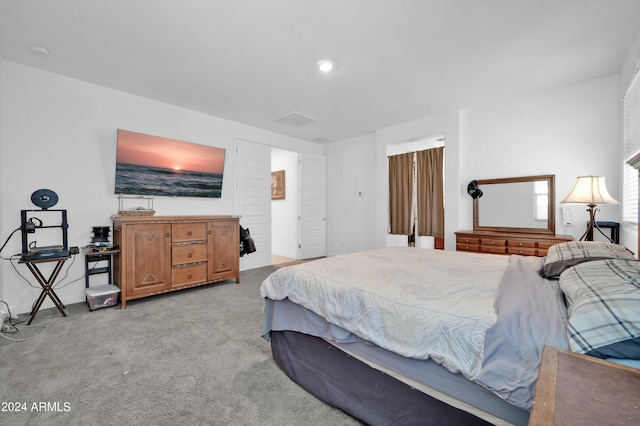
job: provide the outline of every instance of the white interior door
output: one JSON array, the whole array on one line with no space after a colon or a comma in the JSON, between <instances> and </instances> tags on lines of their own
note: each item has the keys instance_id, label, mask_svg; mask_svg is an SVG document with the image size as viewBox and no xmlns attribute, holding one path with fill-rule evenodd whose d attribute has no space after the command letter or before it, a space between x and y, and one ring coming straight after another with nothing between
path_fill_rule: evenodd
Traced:
<instances>
[{"instance_id":1,"label":"white interior door","mask_svg":"<svg viewBox=\"0 0 640 426\"><path fill-rule=\"evenodd\" d=\"M238 139L236 143L236 214L241 215L240 222L242 226L249 229L256 246L256 252L241 257L240 262L241 270L251 269L264 266L271 265L271 148L265 145Z\"/></svg>"},{"instance_id":2,"label":"white interior door","mask_svg":"<svg viewBox=\"0 0 640 426\"><path fill-rule=\"evenodd\" d=\"M299 232L300 240L298 252L298 258L305 259L326 256L326 156L311 154L300 154L299 171L299 186L300 190L299 203Z\"/></svg>"}]
</instances>

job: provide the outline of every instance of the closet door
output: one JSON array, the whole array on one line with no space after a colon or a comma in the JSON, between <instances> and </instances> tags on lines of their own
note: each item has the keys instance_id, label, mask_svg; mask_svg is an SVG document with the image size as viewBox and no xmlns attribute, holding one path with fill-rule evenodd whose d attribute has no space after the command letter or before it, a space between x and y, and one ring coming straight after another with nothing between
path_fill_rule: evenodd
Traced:
<instances>
[{"instance_id":1,"label":"closet door","mask_svg":"<svg viewBox=\"0 0 640 426\"><path fill-rule=\"evenodd\" d=\"M238 139L236 145L236 214L240 215L240 224L244 227L249 229L256 246L256 251L240 258L240 269L244 270L271 265L271 148L265 145Z\"/></svg>"},{"instance_id":2,"label":"closet door","mask_svg":"<svg viewBox=\"0 0 640 426\"><path fill-rule=\"evenodd\" d=\"M300 154L299 169L299 186L300 190L299 205L299 232L300 240L298 254L298 259L306 259L326 256L326 156L314 154Z\"/></svg>"}]
</instances>

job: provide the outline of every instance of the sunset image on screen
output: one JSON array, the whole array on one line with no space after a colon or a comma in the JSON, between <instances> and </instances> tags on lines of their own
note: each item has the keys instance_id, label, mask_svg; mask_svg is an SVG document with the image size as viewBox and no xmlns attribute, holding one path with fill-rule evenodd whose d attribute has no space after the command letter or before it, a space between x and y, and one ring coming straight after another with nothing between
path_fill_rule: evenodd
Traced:
<instances>
[{"instance_id":1,"label":"sunset image on screen","mask_svg":"<svg viewBox=\"0 0 640 426\"><path fill-rule=\"evenodd\" d=\"M149 135L118 129L117 138L115 194L183 196L221 198L225 156L225 150L221 148Z\"/></svg>"},{"instance_id":2,"label":"sunset image on screen","mask_svg":"<svg viewBox=\"0 0 640 426\"><path fill-rule=\"evenodd\" d=\"M137 133L123 130L118 131L118 141L117 162L122 163L141 165L177 170L185 170L219 174L223 173L225 151L219 148Z\"/></svg>"}]
</instances>

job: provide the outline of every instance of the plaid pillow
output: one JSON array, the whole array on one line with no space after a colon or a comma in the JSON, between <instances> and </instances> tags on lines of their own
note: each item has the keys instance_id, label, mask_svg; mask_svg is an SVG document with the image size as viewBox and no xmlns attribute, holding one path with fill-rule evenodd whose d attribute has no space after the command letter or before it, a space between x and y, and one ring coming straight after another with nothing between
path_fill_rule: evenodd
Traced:
<instances>
[{"instance_id":1,"label":"plaid pillow","mask_svg":"<svg viewBox=\"0 0 640 426\"><path fill-rule=\"evenodd\" d=\"M602 358L640 359L640 262L636 260L626 260L610 259L583 263L565 271L560 277L559 285L569 302L568 338L570 347L573 351Z\"/></svg>"},{"instance_id":2,"label":"plaid pillow","mask_svg":"<svg viewBox=\"0 0 640 426\"><path fill-rule=\"evenodd\" d=\"M543 261L543 265L540 272L543 277L548 278L558 278L563 271L571 267L581 263L594 260L609 259L635 259L634 254L624 246L615 244L596 241L571 241L554 245L549 248L546 256Z\"/></svg>"}]
</instances>

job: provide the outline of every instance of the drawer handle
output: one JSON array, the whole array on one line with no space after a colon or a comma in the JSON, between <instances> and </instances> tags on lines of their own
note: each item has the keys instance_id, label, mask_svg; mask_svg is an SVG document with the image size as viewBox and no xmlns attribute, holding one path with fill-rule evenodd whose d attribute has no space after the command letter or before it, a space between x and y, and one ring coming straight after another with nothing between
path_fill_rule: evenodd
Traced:
<instances>
[{"instance_id":1,"label":"drawer handle","mask_svg":"<svg viewBox=\"0 0 640 426\"><path fill-rule=\"evenodd\" d=\"M167 232L165 235L168 239L171 235L171 234Z\"/></svg>"},{"instance_id":2,"label":"drawer handle","mask_svg":"<svg viewBox=\"0 0 640 426\"><path fill-rule=\"evenodd\" d=\"M190 258L193 257L193 253L188 253L188 257Z\"/></svg>"},{"instance_id":3,"label":"drawer handle","mask_svg":"<svg viewBox=\"0 0 640 426\"><path fill-rule=\"evenodd\" d=\"M188 279L192 279L192 275L190 273L188 276Z\"/></svg>"},{"instance_id":4,"label":"drawer handle","mask_svg":"<svg viewBox=\"0 0 640 426\"><path fill-rule=\"evenodd\" d=\"M190 236L192 235L192 231L188 231L187 235Z\"/></svg>"},{"instance_id":5,"label":"drawer handle","mask_svg":"<svg viewBox=\"0 0 640 426\"><path fill-rule=\"evenodd\" d=\"M520 241L519 246L523 246L523 243L521 242Z\"/></svg>"},{"instance_id":6,"label":"drawer handle","mask_svg":"<svg viewBox=\"0 0 640 426\"><path fill-rule=\"evenodd\" d=\"M490 245L494 245L495 243L495 241L490 241Z\"/></svg>"},{"instance_id":7,"label":"drawer handle","mask_svg":"<svg viewBox=\"0 0 640 426\"><path fill-rule=\"evenodd\" d=\"M212 231L210 230L208 230L208 234L211 235L212 233Z\"/></svg>"}]
</instances>

